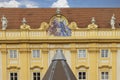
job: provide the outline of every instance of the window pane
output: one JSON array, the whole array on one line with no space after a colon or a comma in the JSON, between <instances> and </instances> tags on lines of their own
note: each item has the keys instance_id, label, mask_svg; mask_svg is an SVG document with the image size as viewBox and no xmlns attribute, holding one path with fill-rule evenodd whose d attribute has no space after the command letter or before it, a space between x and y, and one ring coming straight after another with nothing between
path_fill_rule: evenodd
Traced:
<instances>
[{"instance_id":1,"label":"window pane","mask_svg":"<svg viewBox=\"0 0 120 80\"><path fill-rule=\"evenodd\" d=\"M13 54L11 52L10 54L10 58L13 58Z\"/></svg>"},{"instance_id":2,"label":"window pane","mask_svg":"<svg viewBox=\"0 0 120 80\"><path fill-rule=\"evenodd\" d=\"M17 58L17 52L18 51L14 50L14 58Z\"/></svg>"},{"instance_id":3,"label":"window pane","mask_svg":"<svg viewBox=\"0 0 120 80\"><path fill-rule=\"evenodd\" d=\"M37 80L40 80L40 77L37 77Z\"/></svg>"},{"instance_id":4,"label":"window pane","mask_svg":"<svg viewBox=\"0 0 120 80\"><path fill-rule=\"evenodd\" d=\"M10 73L11 78L13 75L13 73Z\"/></svg>"},{"instance_id":5,"label":"window pane","mask_svg":"<svg viewBox=\"0 0 120 80\"><path fill-rule=\"evenodd\" d=\"M83 79L86 79L86 72L83 72Z\"/></svg>"},{"instance_id":6,"label":"window pane","mask_svg":"<svg viewBox=\"0 0 120 80\"><path fill-rule=\"evenodd\" d=\"M41 57L40 56L40 54L38 50L37 52L37 58Z\"/></svg>"},{"instance_id":7,"label":"window pane","mask_svg":"<svg viewBox=\"0 0 120 80\"><path fill-rule=\"evenodd\" d=\"M82 74L83 73L79 72L79 79L82 79Z\"/></svg>"},{"instance_id":8,"label":"window pane","mask_svg":"<svg viewBox=\"0 0 120 80\"><path fill-rule=\"evenodd\" d=\"M33 80L36 80L36 78L35 76Z\"/></svg>"},{"instance_id":9,"label":"window pane","mask_svg":"<svg viewBox=\"0 0 120 80\"><path fill-rule=\"evenodd\" d=\"M14 76L17 76L17 73L14 73Z\"/></svg>"},{"instance_id":10,"label":"window pane","mask_svg":"<svg viewBox=\"0 0 120 80\"><path fill-rule=\"evenodd\" d=\"M108 79L108 72L105 72L105 79Z\"/></svg>"},{"instance_id":11,"label":"window pane","mask_svg":"<svg viewBox=\"0 0 120 80\"><path fill-rule=\"evenodd\" d=\"M17 78L16 76L14 80L17 80Z\"/></svg>"},{"instance_id":12,"label":"window pane","mask_svg":"<svg viewBox=\"0 0 120 80\"><path fill-rule=\"evenodd\" d=\"M36 73L33 73L34 78L36 75Z\"/></svg>"},{"instance_id":13,"label":"window pane","mask_svg":"<svg viewBox=\"0 0 120 80\"><path fill-rule=\"evenodd\" d=\"M101 57L104 57L104 53L101 53Z\"/></svg>"},{"instance_id":14,"label":"window pane","mask_svg":"<svg viewBox=\"0 0 120 80\"><path fill-rule=\"evenodd\" d=\"M37 73L37 76L40 76L40 73Z\"/></svg>"},{"instance_id":15,"label":"window pane","mask_svg":"<svg viewBox=\"0 0 120 80\"><path fill-rule=\"evenodd\" d=\"M101 72L101 78L104 79L104 72Z\"/></svg>"},{"instance_id":16,"label":"window pane","mask_svg":"<svg viewBox=\"0 0 120 80\"><path fill-rule=\"evenodd\" d=\"M13 80L13 77L11 77L10 80Z\"/></svg>"}]
</instances>

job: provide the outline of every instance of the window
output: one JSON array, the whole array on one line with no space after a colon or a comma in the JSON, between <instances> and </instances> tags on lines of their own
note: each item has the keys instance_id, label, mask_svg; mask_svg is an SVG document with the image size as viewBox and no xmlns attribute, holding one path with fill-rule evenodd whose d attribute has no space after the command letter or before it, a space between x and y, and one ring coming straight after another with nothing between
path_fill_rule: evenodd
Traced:
<instances>
[{"instance_id":1,"label":"window","mask_svg":"<svg viewBox=\"0 0 120 80\"><path fill-rule=\"evenodd\" d=\"M108 80L109 79L108 75L110 74L107 72L101 72L101 80Z\"/></svg>"},{"instance_id":2,"label":"window","mask_svg":"<svg viewBox=\"0 0 120 80\"><path fill-rule=\"evenodd\" d=\"M40 50L32 50L32 54L33 58L39 58L40 56Z\"/></svg>"},{"instance_id":3,"label":"window","mask_svg":"<svg viewBox=\"0 0 120 80\"><path fill-rule=\"evenodd\" d=\"M40 80L40 72L33 72L33 80Z\"/></svg>"},{"instance_id":4,"label":"window","mask_svg":"<svg viewBox=\"0 0 120 80\"><path fill-rule=\"evenodd\" d=\"M10 58L17 58L17 50L9 50L10 56Z\"/></svg>"},{"instance_id":5,"label":"window","mask_svg":"<svg viewBox=\"0 0 120 80\"><path fill-rule=\"evenodd\" d=\"M79 75L79 80L86 80L86 72L79 72L78 77Z\"/></svg>"},{"instance_id":6,"label":"window","mask_svg":"<svg viewBox=\"0 0 120 80\"><path fill-rule=\"evenodd\" d=\"M81 58L85 58L86 56L86 50L78 50L78 57Z\"/></svg>"},{"instance_id":7,"label":"window","mask_svg":"<svg viewBox=\"0 0 120 80\"><path fill-rule=\"evenodd\" d=\"M18 80L18 76L17 72L14 72L10 73L10 80Z\"/></svg>"},{"instance_id":8,"label":"window","mask_svg":"<svg viewBox=\"0 0 120 80\"><path fill-rule=\"evenodd\" d=\"M101 50L101 57L104 57L102 58L108 57L108 52L109 52L106 48L105 50Z\"/></svg>"}]
</instances>

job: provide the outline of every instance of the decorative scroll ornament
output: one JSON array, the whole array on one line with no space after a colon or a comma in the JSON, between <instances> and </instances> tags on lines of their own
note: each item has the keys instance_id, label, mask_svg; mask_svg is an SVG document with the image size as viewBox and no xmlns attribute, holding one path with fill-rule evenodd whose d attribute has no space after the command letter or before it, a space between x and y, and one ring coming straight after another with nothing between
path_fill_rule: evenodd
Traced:
<instances>
[{"instance_id":1,"label":"decorative scroll ornament","mask_svg":"<svg viewBox=\"0 0 120 80\"><path fill-rule=\"evenodd\" d=\"M55 36L71 36L71 30L68 26L68 20L62 15L60 15L60 11L61 13L60 9L57 9L56 13L57 11L57 15L55 15L55 16L51 18L49 25L50 25L48 29L47 30L48 35Z\"/></svg>"},{"instance_id":2,"label":"decorative scroll ornament","mask_svg":"<svg viewBox=\"0 0 120 80\"><path fill-rule=\"evenodd\" d=\"M23 24L19 27L24 30L29 30L30 28L30 26L26 24L27 22L25 18L23 18L22 22Z\"/></svg>"},{"instance_id":3,"label":"decorative scroll ornament","mask_svg":"<svg viewBox=\"0 0 120 80\"><path fill-rule=\"evenodd\" d=\"M7 22L7 18L3 15L1 19L2 25L2 30L6 30L8 21Z\"/></svg>"},{"instance_id":4,"label":"decorative scroll ornament","mask_svg":"<svg viewBox=\"0 0 120 80\"><path fill-rule=\"evenodd\" d=\"M114 13L111 18L110 23L112 29L115 29L115 21L116 19Z\"/></svg>"},{"instance_id":5,"label":"decorative scroll ornament","mask_svg":"<svg viewBox=\"0 0 120 80\"><path fill-rule=\"evenodd\" d=\"M94 17L92 17L91 24L88 25L88 29L97 29L98 27L99 26L95 24L96 21Z\"/></svg>"},{"instance_id":6,"label":"decorative scroll ornament","mask_svg":"<svg viewBox=\"0 0 120 80\"><path fill-rule=\"evenodd\" d=\"M70 29L73 30L78 29L77 24L76 22L71 22L69 25Z\"/></svg>"},{"instance_id":7,"label":"decorative scroll ornament","mask_svg":"<svg viewBox=\"0 0 120 80\"><path fill-rule=\"evenodd\" d=\"M46 22L42 22L40 26L39 30L46 30L49 26L50 25Z\"/></svg>"}]
</instances>

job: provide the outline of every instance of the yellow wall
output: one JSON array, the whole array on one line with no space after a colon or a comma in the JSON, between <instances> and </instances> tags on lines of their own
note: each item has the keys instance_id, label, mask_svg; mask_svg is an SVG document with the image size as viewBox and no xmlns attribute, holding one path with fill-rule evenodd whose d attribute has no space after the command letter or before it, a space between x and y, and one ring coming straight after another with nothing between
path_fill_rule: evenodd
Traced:
<instances>
[{"instance_id":1,"label":"yellow wall","mask_svg":"<svg viewBox=\"0 0 120 80\"><path fill-rule=\"evenodd\" d=\"M77 29L76 30L72 30L73 34L69 37L61 37L47 36L47 35L44 30L12 30L0 31L0 50L2 58L2 60L0 59L2 62L2 67L0 67L1 70L0 71L2 71L2 80L9 80L9 73L13 71L18 72L19 76L19 80L28 80L32 79L32 72L35 71L40 71L41 75L41 80L44 75L45 74L51 61L50 61L54 55L56 49L63 49L65 53L64 54L67 59L70 66L76 77L78 78L78 72L81 71L86 71L87 73L87 80L100 80L100 72L103 71L108 71L110 74L110 80L115 80L117 79L116 74L117 76L117 68L116 70L117 64L117 45L119 41L120 43L120 31L119 29L113 30L109 29L103 30L104 29L97 30ZM13 60L9 58L9 54L8 50L12 50L10 49L14 49L18 51L18 58ZM32 56L31 52L33 49L37 49L41 50L40 58L38 59L34 59L30 56ZM102 49L109 49L110 53L109 52L109 57L104 59L100 57L100 50ZM85 49L87 52L87 57L82 59L78 58L78 54L77 53L79 49ZM94 74L94 78L93 76Z\"/></svg>"},{"instance_id":2,"label":"yellow wall","mask_svg":"<svg viewBox=\"0 0 120 80\"><path fill-rule=\"evenodd\" d=\"M50 63L49 63L52 58L50 59L49 59L50 57L49 50L53 50L55 53L55 50L60 48L64 50L65 53L66 50L71 52L68 54L64 53L66 57L68 61L68 64L69 62L72 64L69 64L70 66L76 77L78 77L78 72L81 71L86 71L87 73L87 79L90 80L99 80L100 76L100 72L103 71L108 71L110 72L110 76L111 80L116 80L116 49L111 48L116 45L109 43L110 47L107 47L109 45L105 44L101 44L104 46L105 45L106 47L99 47L98 49L99 44L95 43L86 43L88 44L81 43L77 44L73 43L71 44L67 44L70 45L66 47L64 44L30 44L22 43L20 44L2 44L1 50L2 54L2 76L3 80L8 80L8 78L9 72L14 71L18 72L19 74L19 79L22 80L30 80L33 71L40 71L41 73L41 77L43 77L47 70ZM13 60L9 58L8 54L8 50L11 50L9 49L14 49L18 50L19 56L18 54L18 59ZM100 56L100 49L102 49L105 48L109 49L111 53L109 54L109 58L103 59ZM41 51L41 57L38 59L32 59L31 49L32 50L34 49L40 49ZM82 59L78 58L78 57L77 53L78 49L86 49L87 51L87 57ZM49 45L57 45L55 46L50 48ZM94 78L93 76L94 74ZM30 47L31 46L33 47ZM59 47L56 47L57 46Z\"/></svg>"}]
</instances>

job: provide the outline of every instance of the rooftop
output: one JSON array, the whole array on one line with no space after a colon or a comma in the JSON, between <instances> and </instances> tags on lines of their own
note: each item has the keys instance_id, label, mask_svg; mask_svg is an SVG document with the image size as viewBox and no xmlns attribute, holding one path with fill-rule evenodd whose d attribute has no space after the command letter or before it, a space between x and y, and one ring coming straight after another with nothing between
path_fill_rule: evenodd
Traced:
<instances>
[{"instance_id":1,"label":"rooftop","mask_svg":"<svg viewBox=\"0 0 120 80\"><path fill-rule=\"evenodd\" d=\"M86 28L91 22L91 18L94 17L95 17L96 23L98 26L98 28L111 28L110 23L111 16L112 16L114 12L116 19L116 23L115 27L118 28L120 23L120 8L62 8L61 11L62 15L63 15L68 19L69 23L72 22L76 22L79 28ZM50 19L56 14L56 8L0 8L0 14L1 18L4 14L5 18L6 16L8 21L8 25L7 29L20 29L20 24L21 26L23 17L25 17L27 21L27 25L28 23L31 27L33 29L39 28L41 23L44 22L45 22L49 23ZM1 25L1 21L0 24ZM1 26L0 27L1 29Z\"/></svg>"}]
</instances>

